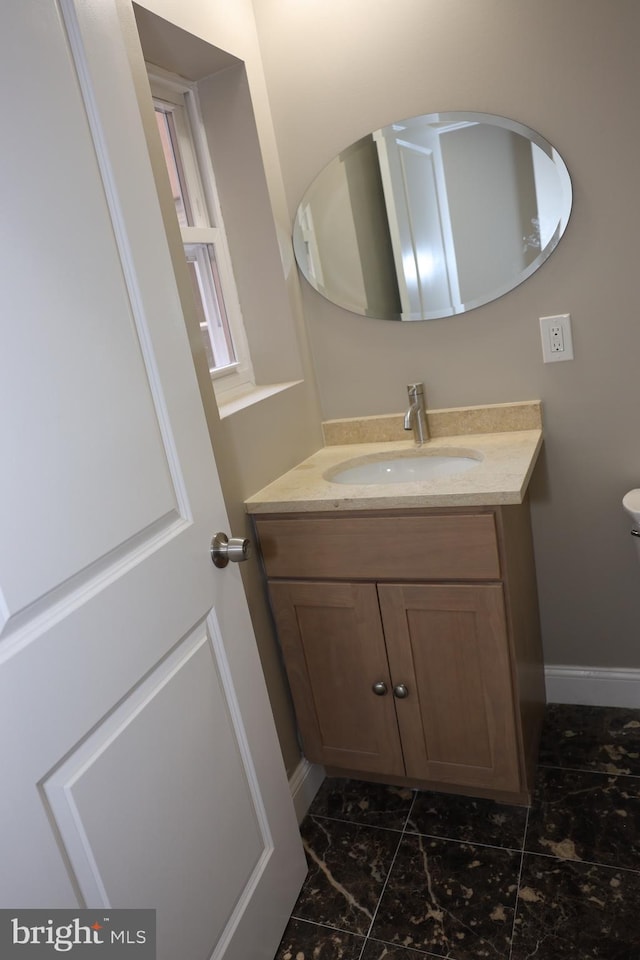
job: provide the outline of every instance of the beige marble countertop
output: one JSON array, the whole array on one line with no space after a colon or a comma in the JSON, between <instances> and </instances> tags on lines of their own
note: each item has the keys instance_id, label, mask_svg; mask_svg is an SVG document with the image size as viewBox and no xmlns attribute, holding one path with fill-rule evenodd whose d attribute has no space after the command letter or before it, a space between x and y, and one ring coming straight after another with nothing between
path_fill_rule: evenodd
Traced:
<instances>
[{"instance_id":1,"label":"beige marble countertop","mask_svg":"<svg viewBox=\"0 0 640 960\"><path fill-rule=\"evenodd\" d=\"M380 435L380 425L384 424L384 435L389 436L388 423L395 425L390 435L406 437L400 415L334 422L325 426L326 446L245 501L247 513L253 514L406 508L519 504L523 501L543 441L540 404L531 400L523 404L504 404L481 408L459 408L460 416L456 417L457 410L429 411L428 422L436 428L429 442L420 448L410 439L369 439ZM374 461L386 456L432 456L441 453L473 456L480 459L478 465L465 473L442 478L387 484L348 484L332 482L330 477L341 465L351 461ZM449 424L450 436L435 436L438 422ZM356 437L356 442L347 443L331 441L336 432L342 438ZM454 432L467 428L471 423L478 433ZM333 427L337 422L341 425L337 432Z\"/></svg>"}]
</instances>

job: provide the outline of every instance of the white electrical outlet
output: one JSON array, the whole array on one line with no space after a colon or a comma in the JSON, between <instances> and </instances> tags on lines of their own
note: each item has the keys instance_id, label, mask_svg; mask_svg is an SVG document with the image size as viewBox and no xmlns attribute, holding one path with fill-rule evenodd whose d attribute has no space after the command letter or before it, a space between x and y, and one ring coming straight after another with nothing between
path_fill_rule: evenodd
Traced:
<instances>
[{"instance_id":1,"label":"white electrical outlet","mask_svg":"<svg viewBox=\"0 0 640 960\"><path fill-rule=\"evenodd\" d=\"M539 318L541 333L543 359L544 363L574 359L571 330L570 314L559 315Z\"/></svg>"}]
</instances>

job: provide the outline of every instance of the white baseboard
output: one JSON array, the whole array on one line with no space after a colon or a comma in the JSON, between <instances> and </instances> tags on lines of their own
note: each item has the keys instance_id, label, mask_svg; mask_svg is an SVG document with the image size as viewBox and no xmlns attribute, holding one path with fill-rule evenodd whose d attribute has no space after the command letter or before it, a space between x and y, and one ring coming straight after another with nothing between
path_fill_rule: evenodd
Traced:
<instances>
[{"instance_id":1,"label":"white baseboard","mask_svg":"<svg viewBox=\"0 0 640 960\"><path fill-rule=\"evenodd\" d=\"M301 758L300 762L289 779L289 785L296 812L298 823L301 823L322 783L326 776L324 768L319 765L309 763L305 758Z\"/></svg>"},{"instance_id":2,"label":"white baseboard","mask_svg":"<svg viewBox=\"0 0 640 960\"><path fill-rule=\"evenodd\" d=\"M554 665L548 665L545 669L545 678L547 698L548 702L634 708L640 706L640 669L619 669Z\"/></svg>"}]
</instances>

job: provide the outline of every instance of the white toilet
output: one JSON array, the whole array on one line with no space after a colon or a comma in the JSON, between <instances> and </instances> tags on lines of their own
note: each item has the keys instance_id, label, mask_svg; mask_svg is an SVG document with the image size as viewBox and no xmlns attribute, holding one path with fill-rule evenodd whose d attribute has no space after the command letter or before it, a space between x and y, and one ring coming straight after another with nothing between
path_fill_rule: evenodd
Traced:
<instances>
[{"instance_id":1,"label":"white toilet","mask_svg":"<svg viewBox=\"0 0 640 960\"><path fill-rule=\"evenodd\" d=\"M625 494L622 501L622 505L632 519L632 526L631 533L636 539L636 545L640 553L640 489L634 489Z\"/></svg>"}]
</instances>

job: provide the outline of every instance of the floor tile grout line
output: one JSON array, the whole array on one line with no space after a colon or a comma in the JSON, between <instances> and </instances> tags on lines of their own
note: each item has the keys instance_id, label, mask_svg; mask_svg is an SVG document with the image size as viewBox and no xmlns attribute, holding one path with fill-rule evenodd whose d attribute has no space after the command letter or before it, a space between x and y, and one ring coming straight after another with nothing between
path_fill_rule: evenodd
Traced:
<instances>
[{"instance_id":1,"label":"floor tile grout line","mask_svg":"<svg viewBox=\"0 0 640 960\"><path fill-rule=\"evenodd\" d=\"M522 849L516 845L503 846L496 844L483 843L474 839L460 839L439 834L433 833L426 833L415 830L406 830L402 833L411 836L422 836L427 838L440 840L451 843L498 850L517 853Z\"/></svg>"},{"instance_id":2,"label":"floor tile grout line","mask_svg":"<svg viewBox=\"0 0 640 960\"><path fill-rule=\"evenodd\" d=\"M289 920L294 920L298 922L308 924L325 929L334 931L358 938L364 939L364 935L359 933L336 926L326 922L316 921L310 919L306 917L302 917L292 913L289 918Z\"/></svg>"},{"instance_id":3,"label":"floor tile grout line","mask_svg":"<svg viewBox=\"0 0 640 960\"><path fill-rule=\"evenodd\" d=\"M640 780L640 773L637 774L627 773L620 771L608 771L596 770L592 768L565 766L562 765L538 762L538 769L559 770L557 771L594 774L601 776L612 777L626 777L632 779Z\"/></svg>"},{"instance_id":4,"label":"floor tile grout line","mask_svg":"<svg viewBox=\"0 0 640 960\"><path fill-rule=\"evenodd\" d=\"M403 828L400 835L397 846L375 908L373 914L358 960L362 960L363 955L377 916L378 911L396 861L400 847L404 838L407 824L409 821L417 796L417 791L413 791L413 798L405 819Z\"/></svg>"},{"instance_id":5,"label":"floor tile grout line","mask_svg":"<svg viewBox=\"0 0 640 960\"><path fill-rule=\"evenodd\" d=\"M542 858L561 864L569 864L584 865L590 867L597 867L609 870L617 870L636 875L640 875L640 868L636 869L629 867L625 867L618 864L612 864L601 861L567 858L564 859L551 854L525 848L524 854Z\"/></svg>"},{"instance_id":6,"label":"floor tile grout line","mask_svg":"<svg viewBox=\"0 0 640 960\"><path fill-rule=\"evenodd\" d=\"M391 947L397 949L401 949L409 951L418 957L431 958L431 960L447 960L447 958L432 953L413 946L409 947L404 947L397 943L377 938L367 937L367 942L369 941Z\"/></svg>"},{"instance_id":7,"label":"floor tile grout line","mask_svg":"<svg viewBox=\"0 0 640 960\"><path fill-rule=\"evenodd\" d=\"M372 823L361 820L346 819L338 817L332 817L324 814L308 813L307 815L316 819L329 820L333 822L341 823L356 826L360 826L368 828L385 830L389 832L399 833L403 833L404 829L403 827L390 827Z\"/></svg>"},{"instance_id":8,"label":"floor tile grout line","mask_svg":"<svg viewBox=\"0 0 640 960\"><path fill-rule=\"evenodd\" d=\"M523 835L522 842L519 871L516 886L514 906L514 913L511 932L508 960L511 960L513 954L514 940L518 911L519 899L519 895L522 877L526 847L527 833L531 808L528 806L527 810Z\"/></svg>"},{"instance_id":9,"label":"floor tile grout line","mask_svg":"<svg viewBox=\"0 0 640 960\"><path fill-rule=\"evenodd\" d=\"M410 805L406 816L404 822L402 830L403 836L406 831L414 807L417 801L419 790L412 790L413 794L412 801Z\"/></svg>"}]
</instances>

